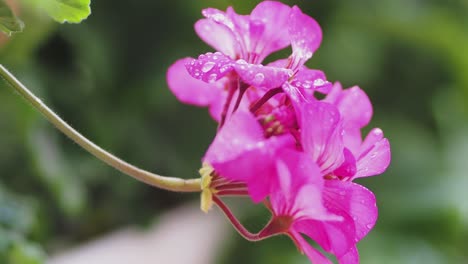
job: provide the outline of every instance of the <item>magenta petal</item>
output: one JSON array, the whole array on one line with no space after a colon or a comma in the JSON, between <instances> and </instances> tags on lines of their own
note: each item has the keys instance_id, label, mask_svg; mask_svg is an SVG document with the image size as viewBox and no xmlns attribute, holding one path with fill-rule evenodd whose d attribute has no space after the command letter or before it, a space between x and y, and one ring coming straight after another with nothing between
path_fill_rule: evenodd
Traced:
<instances>
[{"instance_id":1,"label":"magenta petal","mask_svg":"<svg viewBox=\"0 0 468 264\"><path fill-rule=\"evenodd\" d=\"M186 68L190 75L196 79L198 79L208 83L213 83L225 76L229 72L232 70L232 66L233 62L229 57L219 52L212 53L210 52L205 54L200 55L198 58L191 61L186 64Z\"/></svg>"},{"instance_id":2,"label":"magenta petal","mask_svg":"<svg viewBox=\"0 0 468 264\"><path fill-rule=\"evenodd\" d=\"M356 160L354 156L349 149L345 148L344 149L344 161L339 168L336 169L333 173L334 175L339 176L341 177L339 178L351 177L355 175L357 170L356 165Z\"/></svg>"},{"instance_id":3,"label":"magenta petal","mask_svg":"<svg viewBox=\"0 0 468 264\"><path fill-rule=\"evenodd\" d=\"M239 111L231 117L217 134L214 140L210 146L206 154L204 159L211 163L217 162L217 163L231 160L242 154L249 149L254 149L261 146L262 142L265 140L262 128L253 115L247 112Z\"/></svg>"},{"instance_id":4,"label":"magenta petal","mask_svg":"<svg viewBox=\"0 0 468 264\"><path fill-rule=\"evenodd\" d=\"M311 156L314 161L320 166L322 173L327 174L339 167L344 161L341 118L337 108L331 104L315 101L316 102L304 103L301 107L301 136L303 147L306 153Z\"/></svg>"},{"instance_id":5,"label":"magenta petal","mask_svg":"<svg viewBox=\"0 0 468 264\"><path fill-rule=\"evenodd\" d=\"M338 259L338 263L341 264L359 264L359 255L358 251L356 247L353 247L343 256L339 258Z\"/></svg>"},{"instance_id":6,"label":"magenta petal","mask_svg":"<svg viewBox=\"0 0 468 264\"><path fill-rule=\"evenodd\" d=\"M322 93L327 93L331 90L332 84L328 82L325 75L323 71L311 69L305 68L307 67L302 67L296 74L291 82L292 85L300 89L306 93L310 94L312 97L314 91L318 91Z\"/></svg>"},{"instance_id":7,"label":"magenta petal","mask_svg":"<svg viewBox=\"0 0 468 264\"><path fill-rule=\"evenodd\" d=\"M328 214L322 204L321 190L323 185L323 178L317 165L305 154L292 149L284 149L276 154L277 184L274 184L270 196L270 201L273 209L276 215L292 215L296 220L304 217L314 219L329 219L333 217Z\"/></svg>"},{"instance_id":8,"label":"magenta petal","mask_svg":"<svg viewBox=\"0 0 468 264\"><path fill-rule=\"evenodd\" d=\"M306 254L306 255L313 264L332 264L334 263L327 258L319 251L314 248L297 232L291 230L289 233L293 240L294 240L301 251Z\"/></svg>"},{"instance_id":9,"label":"magenta petal","mask_svg":"<svg viewBox=\"0 0 468 264\"><path fill-rule=\"evenodd\" d=\"M355 242L357 242L367 235L367 233L374 227L378 215L378 211L374 194L366 188L356 183L336 180L327 180L325 183L325 187L323 190L324 203L327 209L336 214L345 217L345 224L347 219L352 220L355 226Z\"/></svg>"},{"instance_id":10,"label":"magenta petal","mask_svg":"<svg viewBox=\"0 0 468 264\"><path fill-rule=\"evenodd\" d=\"M238 43L231 29L222 24L217 23L210 19L201 19L195 23L195 29L199 37L208 44L216 50L221 52L226 55L230 56L231 58L235 58L238 53L240 48Z\"/></svg>"},{"instance_id":11,"label":"magenta petal","mask_svg":"<svg viewBox=\"0 0 468 264\"><path fill-rule=\"evenodd\" d=\"M371 130L361 146L360 156L357 162L357 168L358 170L355 176L355 178L371 176L380 174L384 172L390 164L391 156L390 146L389 141L385 138L383 138L383 133L381 129L377 128Z\"/></svg>"},{"instance_id":12,"label":"magenta petal","mask_svg":"<svg viewBox=\"0 0 468 264\"><path fill-rule=\"evenodd\" d=\"M273 182L276 174L274 161L276 150L283 147L287 144L293 144L292 140L289 136L273 137L265 140L262 128L253 115L249 112L237 111L226 123L218 133L208 150L203 160L212 165L217 172L223 177L235 181L243 181L247 183L250 195L254 202L258 202L264 199L269 192L270 186Z\"/></svg>"},{"instance_id":13,"label":"magenta petal","mask_svg":"<svg viewBox=\"0 0 468 264\"><path fill-rule=\"evenodd\" d=\"M355 239L355 227L351 217L338 210L334 210L332 207L333 213L339 213L342 217L342 221L322 221L310 220L300 221L294 225L296 230L307 235L315 241L326 251L340 257L346 254L355 244L354 237Z\"/></svg>"},{"instance_id":14,"label":"magenta petal","mask_svg":"<svg viewBox=\"0 0 468 264\"><path fill-rule=\"evenodd\" d=\"M268 89L280 87L292 75L292 71L288 69L265 66L258 64L250 64L243 60L238 60L234 66L235 70L244 82L252 86L262 89Z\"/></svg>"},{"instance_id":15,"label":"magenta petal","mask_svg":"<svg viewBox=\"0 0 468 264\"><path fill-rule=\"evenodd\" d=\"M177 61L168 69L167 76L167 80L169 88L180 101L189 104L200 106L207 106L211 104L215 101L221 100L221 91L216 84L208 84L202 81L195 79L189 75L184 65L194 59L190 58L185 58Z\"/></svg>"},{"instance_id":16,"label":"magenta petal","mask_svg":"<svg viewBox=\"0 0 468 264\"><path fill-rule=\"evenodd\" d=\"M372 106L370 101L368 97L364 91L357 86L347 89L343 90L341 95L337 101L336 104L342 114L345 126L356 126L360 128L364 127L370 122L373 112Z\"/></svg>"},{"instance_id":17,"label":"magenta petal","mask_svg":"<svg viewBox=\"0 0 468 264\"><path fill-rule=\"evenodd\" d=\"M318 23L312 18L302 13L302 12L296 5L292 9L290 19L289 32L291 40L291 44L293 52L292 56L294 57L296 61L301 61L300 65L297 65L298 67L303 65L307 60L311 58L313 54L318 48L321 42L322 38L322 32L320 27Z\"/></svg>"},{"instance_id":18,"label":"magenta petal","mask_svg":"<svg viewBox=\"0 0 468 264\"><path fill-rule=\"evenodd\" d=\"M217 23L225 26L231 30L234 30L234 23L231 18L227 13L215 8L207 8L203 10L202 9L202 14L207 18Z\"/></svg>"},{"instance_id":19,"label":"magenta petal","mask_svg":"<svg viewBox=\"0 0 468 264\"><path fill-rule=\"evenodd\" d=\"M258 62L262 61L267 56L273 52L280 50L286 47L290 44L288 28L289 19L291 8L286 5L276 1L263 1L256 6L251 13L249 29L250 33L250 46L249 50L258 56Z\"/></svg>"}]
</instances>

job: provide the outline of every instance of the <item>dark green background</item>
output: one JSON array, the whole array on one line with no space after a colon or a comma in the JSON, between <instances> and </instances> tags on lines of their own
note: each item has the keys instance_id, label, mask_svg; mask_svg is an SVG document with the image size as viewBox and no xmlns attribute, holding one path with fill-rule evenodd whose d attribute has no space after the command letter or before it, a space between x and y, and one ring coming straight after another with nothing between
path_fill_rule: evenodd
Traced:
<instances>
[{"instance_id":1,"label":"dark green background","mask_svg":"<svg viewBox=\"0 0 468 264\"><path fill-rule=\"evenodd\" d=\"M375 1L369 0L341 1L284 1L298 5L322 25L324 33L322 46L308 63L309 67L323 69L331 81L339 81L346 87L358 85L368 93L374 105L374 118L370 127L381 127L392 144L392 164L384 175L359 181L375 192L380 210L377 226L359 245L363 263L468 263L468 64L468 0L391 0ZM26 23L25 31L0 47L0 62L8 67L32 90L76 128L98 144L137 166L163 174L196 178L201 158L215 132L216 125L209 117L206 110L180 104L166 87L165 72L176 59L211 51L193 32L193 23L201 17L200 10L209 6L223 8L232 5L241 13L248 13L258 1L205 1L93 0L92 15L80 25L59 25L33 10L22 7L19 15ZM181 195L153 189L119 173L96 160L55 130L4 83L0 82L0 263L37 263L49 253L83 242L127 224L149 225L162 213L186 201L197 199L197 195ZM220 255L219 263L308 263L287 238L275 238L255 244L243 241L238 235ZM248 213L243 220L251 227L257 227L266 221L264 217Z\"/></svg>"}]
</instances>

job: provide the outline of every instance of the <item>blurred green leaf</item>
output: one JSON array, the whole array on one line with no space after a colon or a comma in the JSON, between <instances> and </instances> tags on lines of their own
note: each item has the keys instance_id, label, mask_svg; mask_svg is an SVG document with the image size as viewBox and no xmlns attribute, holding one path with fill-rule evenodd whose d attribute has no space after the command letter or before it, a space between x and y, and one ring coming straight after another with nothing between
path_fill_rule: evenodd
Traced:
<instances>
[{"instance_id":1,"label":"blurred green leaf","mask_svg":"<svg viewBox=\"0 0 468 264\"><path fill-rule=\"evenodd\" d=\"M45 255L43 251L35 244L22 241L15 241L12 246L9 253L8 263L13 264L39 264L44 263L45 259Z\"/></svg>"},{"instance_id":2,"label":"blurred green leaf","mask_svg":"<svg viewBox=\"0 0 468 264\"><path fill-rule=\"evenodd\" d=\"M20 196L13 194L0 186L0 226L16 232L23 233L28 233L32 228L35 223L35 219L36 209L32 201Z\"/></svg>"},{"instance_id":3,"label":"blurred green leaf","mask_svg":"<svg viewBox=\"0 0 468 264\"><path fill-rule=\"evenodd\" d=\"M64 22L73 23L79 23L86 18L91 14L91 10L90 6L91 0L27 0L32 4L46 11L46 13L56 21L60 23L66 23Z\"/></svg>"},{"instance_id":4,"label":"blurred green leaf","mask_svg":"<svg viewBox=\"0 0 468 264\"><path fill-rule=\"evenodd\" d=\"M5 0L0 0L0 30L9 35L10 35L15 32L20 32L22 31L24 27L24 23L19 19L15 16L10 8L4 1Z\"/></svg>"}]
</instances>

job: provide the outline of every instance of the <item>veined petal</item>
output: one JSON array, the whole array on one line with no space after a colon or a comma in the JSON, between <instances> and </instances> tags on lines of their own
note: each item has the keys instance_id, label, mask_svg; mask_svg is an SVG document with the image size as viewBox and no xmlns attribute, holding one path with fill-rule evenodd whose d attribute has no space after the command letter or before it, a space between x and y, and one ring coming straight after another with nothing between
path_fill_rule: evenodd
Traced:
<instances>
[{"instance_id":1,"label":"veined petal","mask_svg":"<svg viewBox=\"0 0 468 264\"><path fill-rule=\"evenodd\" d=\"M221 89L215 84L208 84L202 81L195 79L188 74L185 64L193 60L192 58L185 58L177 61L168 69L167 76L167 81L170 89L178 99L182 102L199 106L207 106L221 99Z\"/></svg>"},{"instance_id":2,"label":"veined petal","mask_svg":"<svg viewBox=\"0 0 468 264\"><path fill-rule=\"evenodd\" d=\"M253 115L249 112L237 111L225 124L219 132L210 146L203 160L210 164L221 176L230 180L247 182L249 193L254 202L258 202L264 199L268 195L275 176L275 152L286 145L293 145L293 140L288 136L282 136L265 139L262 128Z\"/></svg>"},{"instance_id":3,"label":"veined petal","mask_svg":"<svg viewBox=\"0 0 468 264\"><path fill-rule=\"evenodd\" d=\"M211 52L203 54L198 57L198 59L194 59L189 62L187 62L186 66L187 70L192 77L199 80L209 83L215 82L223 77L232 70L233 65L233 61L227 56L219 52L212 53Z\"/></svg>"},{"instance_id":4,"label":"veined petal","mask_svg":"<svg viewBox=\"0 0 468 264\"><path fill-rule=\"evenodd\" d=\"M323 71L313 69L309 69L305 67L301 67L294 77L290 84L300 89L305 94L308 96L313 97L313 92L317 91L325 94L329 92L332 87L332 83L328 82L325 75Z\"/></svg>"},{"instance_id":5,"label":"veined petal","mask_svg":"<svg viewBox=\"0 0 468 264\"><path fill-rule=\"evenodd\" d=\"M359 254L357 249L355 246L349 250L346 254L339 258L338 259L338 263L341 264L359 264Z\"/></svg>"},{"instance_id":6,"label":"veined petal","mask_svg":"<svg viewBox=\"0 0 468 264\"><path fill-rule=\"evenodd\" d=\"M356 173L357 170L356 165L356 160L353 154L348 148L344 148L343 155L344 153L344 161L339 168L338 168L332 173L335 175L340 176L340 178L349 177L353 177Z\"/></svg>"},{"instance_id":7,"label":"veined petal","mask_svg":"<svg viewBox=\"0 0 468 264\"><path fill-rule=\"evenodd\" d=\"M368 135L364 141L361 147L360 155L357 162L357 172L354 178L364 177L376 175L383 173L386 170L390 163L391 157L390 145L388 139L383 138L383 134L382 130L378 128L374 128L374 129L370 131Z\"/></svg>"},{"instance_id":8,"label":"veined petal","mask_svg":"<svg viewBox=\"0 0 468 264\"><path fill-rule=\"evenodd\" d=\"M263 133L262 128L253 115L247 112L239 111L229 119L217 134L214 140L210 146L204 158L206 160L211 164L215 162L222 162L231 160L242 154L247 150L261 147L265 139Z\"/></svg>"},{"instance_id":9,"label":"veined petal","mask_svg":"<svg viewBox=\"0 0 468 264\"><path fill-rule=\"evenodd\" d=\"M340 213L343 221L328 221L306 220L297 222L294 226L296 230L307 235L315 241L326 251L340 257L346 254L351 248L355 246L355 229L353 221L349 216L334 209L335 213Z\"/></svg>"},{"instance_id":10,"label":"veined petal","mask_svg":"<svg viewBox=\"0 0 468 264\"><path fill-rule=\"evenodd\" d=\"M290 18L289 31L293 53L291 54L296 62L294 66L296 69L303 65L306 61L312 57L313 53L317 50L320 45L322 38L322 32L320 27L318 23L312 18L302 13L302 12L296 5L292 9Z\"/></svg>"},{"instance_id":11,"label":"veined petal","mask_svg":"<svg viewBox=\"0 0 468 264\"><path fill-rule=\"evenodd\" d=\"M249 26L250 40L250 51L258 56L257 61L255 62L260 62L267 56L273 52L280 50L286 47L290 44L288 28L289 19L291 8L286 5L276 1L263 1L256 6L251 13Z\"/></svg>"},{"instance_id":12,"label":"veined petal","mask_svg":"<svg viewBox=\"0 0 468 264\"><path fill-rule=\"evenodd\" d=\"M305 151L318 164L321 169L323 174L328 174L340 166L344 162L343 148L344 148L342 136L342 124L340 115L336 107L327 103L317 101L313 102L305 103L300 106L301 120L301 134L302 144Z\"/></svg>"},{"instance_id":13,"label":"veined petal","mask_svg":"<svg viewBox=\"0 0 468 264\"><path fill-rule=\"evenodd\" d=\"M333 264L333 262L327 258L319 251L314 248L303 238L301 234L294 230L291 230L289 233L291 237L296 243L296 244L299 248L299 250L305 254L313 264Z\"/></svg>"},{"instance_id":14,"label":"veined petal","mask_svg":"<svg viewBox=\"0 0 468 264\"><path fill-rule=\"evenodd\" d=\"M237 54L239 54L240 50L239 44L236 38L231 29L229 29L226 25L217 23L210 19L199 19L195 24L195 30L199 37L209 45L215 49L232 58L235 59Z\"/></svg>"},{"instance_id":15,"label":"veined petal","mask_svg":"<svg viewBox=\"0 0 468 264\"><path fill-rule=\"evenodd\" d=\"M325 187L323 190L324 203L326 208L333 213L344 217L346 219L341 223L349 223L349 221L353 221L355 228L355 238L354 242L356 243L368 234L368 233L374 226L378 215L378 211L374 194L366 188L356 183L336 180L325 180Z\"/></svg>"},{"instance_id":16,"label":"veined petal","mask_svg":"<svg viewBox=\"0 0 468 264\"><path fill-rule=\"evenodd\" d=\"M273 67L268 66L264 66L260 64L250 64L243 60L238 60L233 66L240 77L244 82L252 86L256 87L260 89L270 89L280 87L292 75L292 71L289 69Z\"/></svg>"},{"instance_id":17,"label":"veined petal","mask_svg":"<svg viewBox=\"0 0 468 264\"><path fill-rule=\"evenodd\" d=\"M361 128L365 126L370 122L373 112L372 105L366 93L361 89L357 85L353 87L348 89L343 90L339 90L335 89L331 92L334 93L329 99L327 95L326 101L336 105L340 111L342 115L345 127L356 127Z\"/></svg>"},{"instance_id":18,"label":"veined petal","mask_svg":"<svg viewBox=\"0 0 468 264\"><path fill-rule=\"evenodd\" d=\"M328 214L323 206L322 201L321 191L324 181L319 168L308 156L303 153L293 149L284 149L276 154L276 169L277 179L274 183L270 198L271 205L276 215L288 215L295 219L305 217L315 219L326 219L330 218Z\"/></svg>"}]
</instances>

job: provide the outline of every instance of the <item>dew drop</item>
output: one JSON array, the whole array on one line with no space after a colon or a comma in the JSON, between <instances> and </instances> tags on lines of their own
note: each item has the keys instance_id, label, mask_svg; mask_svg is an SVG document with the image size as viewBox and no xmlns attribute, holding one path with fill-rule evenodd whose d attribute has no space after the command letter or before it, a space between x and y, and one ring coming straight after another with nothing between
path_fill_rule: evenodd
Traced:
<instances>
[{"instance_id":1,"label":"dew drop","mask_svg":"<svg viewBox=\"0 0 468 264\"><path fill-rule=\"evenodd\" d=\"M314 86L321 86L325 84L326 82L322 79L318 79L314 81Z\"/></svg>"},{"instance_id":2,"label":"dew drop","mask_svg":"<svg viewBox=\"0 0 468 264\"><path fill-rule=\"evenodd\" d=\"M254 81L259 84L260 83L262 83L264 81L265 77L263 73L257 73L254 78Z\"/></svg>"},{"instance_id":3,"label":"dew drop","mask_svg":"<svg viewBox=\"0 0 468 264\"><path fill-rule=\"evenodd\" d=\"M372 224L368 224L365 226L369 229L373 228L372 227Z\"/></svg>"},{"instance_id":4,"label":"dew drop","mask_svg":"<svg viewBox=\"0 0 468 264\"><path fill-rule=\"evenodd\" d=\"M208 78L208 82L211 83L215 82L216 80L217 82L217 74L213 73L214 74L210 74Z\"/></svg>"},{"instance_id":5,"label":"dew drop","mask_svg":"<svg viewBox=\"0 0 468 264\"><path fill-rule=\"evenodd\" d=\"M208 62L204 64L201 70L205 73L211 70L215 65L215 63L213 62Z\"/></svg>"}]
</instances>

